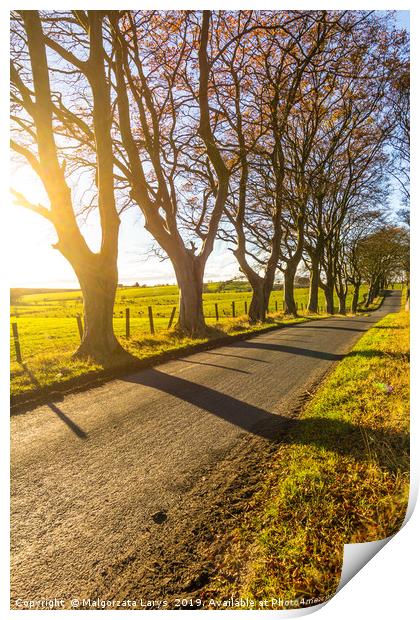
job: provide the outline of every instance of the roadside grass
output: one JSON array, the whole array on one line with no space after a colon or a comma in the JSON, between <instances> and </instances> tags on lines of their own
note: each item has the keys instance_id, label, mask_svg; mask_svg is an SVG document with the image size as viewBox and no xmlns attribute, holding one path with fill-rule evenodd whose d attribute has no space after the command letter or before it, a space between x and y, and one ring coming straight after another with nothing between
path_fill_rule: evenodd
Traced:
<instances>
[{"instance_id":1,"label":"roadside grass","mask_svg":"<svg viewBox=\"0 0 420 620\"><path fill-rule=\"evenodd\" d=\"M307 606L314 597L324 600L336 591L340 577L344 544L377 540L396 533L403 522L408 500L409 476L409 315L405 311L386 317L362 337L352 351L335 369L292 427L276 454L267 477L251 501L241 524L230 534L227 548L217 573L202 595L221 598L235 596L257 600L275 598Z\"/></svg>"}]
</instances>

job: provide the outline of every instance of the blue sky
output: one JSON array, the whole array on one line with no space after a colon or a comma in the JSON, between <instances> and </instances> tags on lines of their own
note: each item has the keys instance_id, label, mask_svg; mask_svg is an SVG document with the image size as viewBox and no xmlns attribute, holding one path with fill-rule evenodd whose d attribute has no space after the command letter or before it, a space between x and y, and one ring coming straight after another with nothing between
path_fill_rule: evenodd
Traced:
<instances>
[{"instance_id":1,"label":"blue sky","mask_svg":"<svg viewBox=\"0 0 420 620\"><path fill-rule=\"evenodd\" d=\"M53 227L39 216L20 207L10 206L9 223L10 236L13 241L14 254L9 267L9 281L11 287L49 287L53 288L78 287L77 280L71 267L61 254L51 247L56 239ZM137 281L142 284L167 283L175 283L175 276L169 260L161 261L149 251L153 241L143 226L143 219L138 208L134 208L123 214L120 231L119 282L126 284L132 284ZM223 242L216 242L215 249L208 261L204 280L222 280L230 278L238 274L237 263L228 247ZM36 189L36 184L23 168L18 173L12 174L11 185L28 193L30 200L41 201L42 191ZM83 229L88 240L94 248L96 234L95 217L89 219ZM409 11L397 11L397 24L401 27L409 29ZM392 203L393 208L399 208L398 198L393 198Z\"/></svg>"},{"instance_id":2,"label":"blue sky","mask_svg":"<svg viewBox=\"0 0 420 620\"><path fill-rule=\"evenodd\" d=\"M409 31L410 29L410 11L406 10L408 11L397 11L397 23L400 27L404 28Z\"/></svg>"}]
</instances>

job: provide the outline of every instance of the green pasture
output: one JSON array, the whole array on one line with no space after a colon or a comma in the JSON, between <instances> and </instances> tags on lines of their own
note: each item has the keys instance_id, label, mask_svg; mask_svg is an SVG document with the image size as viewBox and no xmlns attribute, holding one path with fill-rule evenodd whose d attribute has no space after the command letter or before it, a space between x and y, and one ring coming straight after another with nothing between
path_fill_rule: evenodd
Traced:
<instances>
[{"instance_id":1,"label":"green pasture","mask_svg":"<svg viewBox=\"0 0 420 620\"><path fill-rule=\"evenodd\" d=\"M162 286L158 287L137 287L118 288L114 312L114 317L125 316L125 309L130 307L132 317L140 318L148 316L148 307L152 306L154 316L158 318L169 318L173 307L178 305L178 290L176 286ZM12 318L34 317L45 318L71 318L83 313L83 304L81 291L60 292L23 295L11 305L10 312ZM204 315L209 318L215 317L215 303L218 304L220 317L232 317L232 302L235 302L235 312L240 315L245 312L245 302L249 305L252 295L251 291L237 290L216 290L220 285L216 283L206 285L203 295ZM300 311L307 304L309 288L295 288L295 298ZM282 290L272 291L270 302L270 310L275 311L275 303L280 312L284 298L284 294ZM319 302L321 307L325 305L322 291L320 291ZM362 293L366 292L367 287L363 286ZM350 307L350 290L348 301Z\"/></svg>"},{"instance_id":2,"label":"green pasture","mask_svg":"<svg viewBox=\"0 0 420 620\"><path fill-rule=\"evenodd\" d=\"M42 354L74 350L80 340L76 317L83 314L83 305L80 291L65 291L24 295L18 298L10 309L11 323L17 323L23 360ZM130 308L130 338L143 337L150 333L148 306L152 307L155 333L159 334L167 330L172 309L178 305L178 291L176 286L118 288L114 313L114 327L118 337L125 337L126 324L125 315L126 308ZM208 324L216 325L216 315L215 304L218 304L219 323L232 318L234 301L236 318L246 314L245 304L249 307L252 295L250 291L238 290L219 290L220 283L206 284L206 291L203 295L204 313ZM272 292L268 311L282 313L283 308L284 295L282 290ZM308 288L296 288L295 295L299 313L304 315L309 293ZM321 312L325 311L325 303L322 291L320 291L319 302ZM11 342L12 359L15 359L12 333ZM361 297L368 289L364 285L361 292ZM348 297L348 309L351 303L351 290Z\"/></svg>"}]
</instances>

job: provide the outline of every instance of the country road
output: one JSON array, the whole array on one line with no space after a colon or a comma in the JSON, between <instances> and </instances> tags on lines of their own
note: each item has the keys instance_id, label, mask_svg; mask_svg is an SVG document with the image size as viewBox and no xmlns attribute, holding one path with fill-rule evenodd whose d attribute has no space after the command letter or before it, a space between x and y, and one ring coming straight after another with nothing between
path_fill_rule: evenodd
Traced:
<instances>
[{"instance_id":1,"label":"country road","mask_svg":"<svg viewBox=\"0 0 420 620\"><path fill-rule=\"evenodd\" d=\"M157 598L196 590L206 579L212 560L211 550L224 531L224 523L246 499L300 406L327 372L353 346L363 332L388 313L400 310L400 291L391 292L380 309L369 316L326 319L284 328L207 352L199 353L118 379L11 418L11 598L13 607L16 599L104 597Z\"/></svg>"}]
</instances>

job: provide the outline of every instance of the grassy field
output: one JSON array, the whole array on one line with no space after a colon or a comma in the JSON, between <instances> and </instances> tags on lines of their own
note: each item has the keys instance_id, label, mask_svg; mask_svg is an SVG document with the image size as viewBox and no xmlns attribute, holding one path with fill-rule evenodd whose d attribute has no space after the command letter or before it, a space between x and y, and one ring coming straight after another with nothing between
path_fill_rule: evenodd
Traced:
<instances>
[{"instance_id":1,"label":"grassy field","mask_svg":"<svg viewBox=\"0 0 420 620\"><path fill-rule=\"evenodd\" d=\"M11 355L11 393L14 395L70 379L101 368L93 363L73 360L71 355L80 341L76 317L82 310L79 290L78 291L49 292L20 296L11 307L11 323L17 323L21 352L24 364L17 364L12 333L10 337ZM178 301L177 287L163 286L159 287L137 288L131 287L118 290L114 321L115 332L125 348L140 359L189 347L205 340L193 340L178 336L173 329L168 330L168 318L173 307ZM210 291L220 287L220 283L206 285L209 292L204 293L204 305L207 323L215 329L206 340L226 335L251 333L265 326L250 326L245 313L245 302L249 303L252 293L242 290ZM269 321L279 325L290 321L282 313L283 291L274 291L270 301ZM296 298L301 318L318 318L307 314L305 310L309 289L296 289ZM147 311L149 305L153 306L155 335L151 335ZM125 338L125 310L130 307L130 339ZM325 316L322 295L320 295L320 317ZM214 303L219 306L219 322L215 318ZM236 318L232 319L232 305L235 301Z\"/></svg>"},{"instance_id":2,"label":"grassy field","mask_svg":"<svg viewBox=\"0 0 420 620\"><path fill-rule=\"evenodd\" d=\"M278 451L267 478L253 499L242 523L233 533L220 571L209 587L207 595L248 597L255 600L277 598L303 606L313 604L313 598L324 600L335 592L340 578L344 544L377 540L398 532L405 515L409 488L409 315L405 311L386 317L362 337L351 353L343 360L306 408Z\"/></svg>"},{"instance_id":3,"label":"grassy field","mask_svg":"<svg viewBox=\"0 0 420 620\"><path fill-rule=\"evenodd\" d=\"M178 290L176 286L168 286L119 288L117 292L114 313L115 318L123 317L126 308L130 308L133 317L146 320L148 315L148 305L153 307L155 317L168 319L174 306L178 306ZM11 304L10 314L12 318L73 318L83 312L81 291L65 291L59 292L22 295ZM249 306L252 294L250 290L236 289L231 286L224 289L221 283L205 284L203 296L204 313L207 318L215 319L215 302L219 307L219 316L223 318L232 316L232 302L235 302L237 315L244 313L246 301ZM277 301L277 309L281 310L284 298L282 290L276 290L271 295L269 309L275 311ZM296 302L300 309L307 304L309 288L296 288L295 293ZM320 290L319 302L321 307L325 306L323 294ZM366 292L366 287L362 287L361 295ZM349 293L348 302L349 308L351 301Z\"/></svg>"},{"instance_id":4,"label":"grassy field","mask_svg":"<svg viewBox=\"0 0 420 620\"><path fill-rule=\"evenodd\" d=\"M74 360L71 355L77 343L77 338L69 325L67 333L62 330L70 319L46 319L49 330L50 321L56 321L56 345L52 344L50 349L45 348L45 338L47 333L37 333L37 325L42 319L32 321L33 330L23 331L22 346L37 352L25 357L23 365L11 359L11 395L14 396L77 378L88 373L102 370L102 367L89 361ZM140 360L156 358L163 354L174 353L181 355L193 347L220 337L251 334L266 329L268 325L273 327L310 320L317 319L319 315L308 315L296 318L285 318L282 313L269 315L267 324L250 325L246 317L227 318L214 325L214 329L206 338L194 339L179 336L174 330L164 330L152 336L141 332L128 339L120 335L120 340L125 348Z\"/></svg>"},{"instance_id":5,"label":"grassy field","mask_svg":"<svg viewBox=\"0 0 420 620\"><path fill-rule=\"evenodd\" d=\"M22 295L10 306L11 322L17 322L23 359L28 360L41 353L72 350L77 346L79 339L76 316L83 313L82 299L80 291L59 292ZM158 287L134 287L118 289L114 313L114 325L117 336L122 338L125 334L125 309L130 308L130 330L134 339L150 333L148 314L148 306L152 306L153 310L155 331L161 333L166 331L172 310L178 303L178 291L176 286L162 286ZM219 323L232 316L232 302L235 302L235 314L240 317L245 314L245 304L249 305L252 292L240 290L215 291L220 287L220 283L206 284L206 291L203 295L204 311L208 325L216 325L215 303L218 303ZM271 296L269 310L273 313L283 311L283 291L274 291ZM303 313L308 299L308 288L296 289L296 300L299 312ZM320 310L322 314L325 307L322 293L320 296ZM13 360L13 344L11 335L11 347ZM365 286L361 294L367 291ZM349 295L348 306L351 300Z\"/></svg>"}]
</instances>

